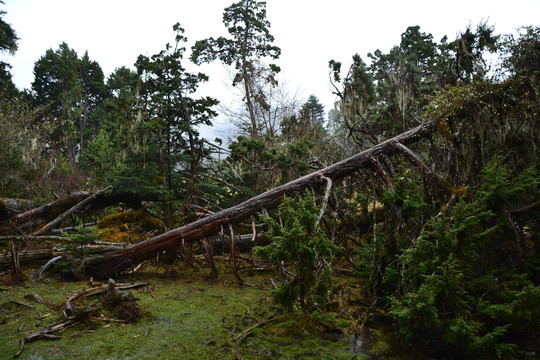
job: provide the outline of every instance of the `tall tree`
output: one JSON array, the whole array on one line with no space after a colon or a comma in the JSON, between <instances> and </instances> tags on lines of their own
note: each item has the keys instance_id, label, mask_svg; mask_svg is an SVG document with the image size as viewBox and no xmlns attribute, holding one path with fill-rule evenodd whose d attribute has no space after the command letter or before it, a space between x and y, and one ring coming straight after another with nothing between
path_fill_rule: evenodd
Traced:
<instances>
[{"instance_id":1,"label":"tall tree","mask_svg":"<svg viewBox=\"0 0 540 360\"><path fill-rule=\"evenodd\" d=\"M414 125L421 113L423 107L427 102L426 95L433 93L432 79L434 59L437 52L437 47L433 40L432 35L421 32L419 26L410 26L401 36L401 44L391 49L387 55L378 50L368 55L372 60L371 71L376 82L376 89L380 99L380 108L385 116L381 119L393 133L402 131Z\"/></svg>"},{"instance_id":2,"label":"tall tree","mask_svg":"<svg viewBox=\"0 0 540 360\"><path fill-rule=\"evenodd\" d=\"M85 134L91 114L95 112L101 104L106 94L106 89L104 81L104 74L99 64L95 61L91 61L86 51L84 55L80 60L79 75L79 80L81 88L80 98L78 104L80 111L79 123L80 147L80 155L84 155L85 145L85 139L87 139L90 134Z\"/></svg>"},{"instance_id":3,"label":"tall tree","mask_svg":"<svg viewBox=\"0 0 540 360\"><path fill-rule=\"evenodd\" d=\"M382 130L381 124L376 124L373 115L376 104L376 99L375 83L373 77L366 64L362 59L360 55L356 54L352 57L353 61L345 77L341 78L341 63L334 60L329 61L330 78L334 87L334 92L339 98L336 111L331 116L333 135L339 134L339 141L343 142L346 138L352 148L350 153L354 153L358 147L363 147L367 144L377 143L378 135ZM335 84L341 82L341 87Z\"/></svg>"},{"instance_id":4,"label":"tall tree","mask_svg":"<svg viewBox=\"0 0 540 360\"><path fill-rule=\"evenodd\" d=\"M17 51L18 47L17 42L18 38L15 31L10 24L7 23L2 19L6 12L0 10L0 53L6 52L12 55ZM17 93L17 89L13 83L10 71L11 66L3 61L0 61L0 96L4 99L12 99ZM0 4L4 4L4 2L0 0Z\"/></svg>"},{"instance_id":5,"label":"tall tree","mask_svg":"<svg viewBox=\"0 0 540 360\"><path fill-rule=\"evenodd\" d=\"M488 70L485 58L486 51L494 53L497 49L500 36L494 35L494 27L490 26L486 23L480 23L474 32L469 25L464 32L462 32L455 41L449 44L450 48L454 55L452 66L452 73L456 76L457 80L463 83L470 83L478 79L484 79Z\"/></svg>"},{"instance_id":6,"label":"tall tree","mask_svg":"<svg viewBox=\"0 0 540 360\"><path fill-rule=\"evenodd\" d=\"M7 51L12 54L16 52L18 48L17 42L18 38L15 31L11 26L11 25L7 23L2 19L6 12L0 10L0 51ZM0 1L0 4L4 5L4 1Z\"/></svg>"},{"instance_id":7,"label":"tall tree","mask_svg":"<svg viewBox=\"0 0 540 360\"><path fill-rule=\"evenodd\" d=\"M324 107L316 96L312 94L303 105L303 109L304 107L309 117L314 123L314 124L324 130L324 118L325 116Z\"/></svg>"},{"instance_id":8,"label":"tall tree","mask_svg":"<svg viewBox=\"0 0 540 360\"><path fill-rule=\"evenodd\" d=\"M419 26L409 26L401 36L401 41L387 53L377 50L367 55L371 60L371 66L367 66L359 55L354 55L352 64L346 76L341 78L341 62L330 60L331 80L335 83L341 82L341 86L334 85L335 92L340 99L338 106L341 115L335 118L343 121L342 126L348 131L348 136L359 148L377 143L421 122L424 109L436 92L446 86L461 83L470 83L475 79L482 79L486 73L485 52L495 50L498 37L493 34L493 28L481 23L474 32L470 27L452 42L448 42L445 36L438 45L431 34L422 32Z\"/></svg>"},{"instance_id":9,"label":"tall tree","mask_svg":"<svg viewBox=\"0 0 540 360\"><path fill-rule=\"evenodd\" d=\"M79 97L80 89L80 85L78 82L78 57L76 52L70 48L66 43L62 43L56 51L50 49L35 63L34 70L34 81L32 84L32 88L36 105L49 105L47 116L55 123L60 125L56 127L57 131L51 135L51 139L53 148L66 154L74 169L76 166L76 130L75 125L76 109L75 105Z\"/></svg>"},{"instance_id":10,"label":"tall tree","mask_svg":"<svg viewBox=\"0 0 540 360\"><path fill-rule=\"evenodd\" d=\"M275 64L262 64L261 59L268 57L272 59L277 59L281 52L280 48L272 45L274 38L269 31L270 23L266 17L266 2L251 0L243 0L225 9L223 21L228 30L230 37L209 38L204 40L197 41L193 47L192 60L196 63L211 62L217 59L230 66L234 66L235 71L232 86L243 85L244 99L251 124L250 135L258 138L260 125L254 108L258 105L263 106L267 100L257 89L256 83L261 80L271 84L277 84L276 75L281 69Z\"/></svg>"},{"instance_id":11,"label":"tall tree","mask_svg":"<svg viewBox=\"0 0 540 360\"><path fill-rule=\"evenodd\" d=\"M147 124L157 135L157 142L163 187L168 191L172 188L182 188L176 183L185 179L187 183L183 201L185 210L191 205L198 175L198 167L203 158L204 152L196 127L202 124L211 125L211 118L217 114L210 108L218 103L215 99L209 97L194 99L189 96L197 90L200 83L208 79L207 75L200 73L195 74L187 72L182 63L186 47L182 46L187 40L179 23L173 26L175 33L175 41L173 45L167 44L165 49L152 57L140 56L137 61L136 66L142 81L142 94L144 98L143 111L146 117ZM173 176L182 162L181 168L187 170L176 181Z\"/></svg>"},{"instance_id":12,"label":"tall tree","mask_svg":"<svg viewBox=\"0 0 540 360\"><path fill-rule=\"evenodd\" d=\"M51 137L55 148L61 150L69 159L73 168L77 168L77 159L84 148L84 133L90 113L95 110L102 100L104 92L104 80L103 73L98 63L90 60L86 53L81 60L75 51L69 47L66 43L62 43L56 51L50 49L35 63L34 70L35 77L32 88L36 105L48 105L49 109L46 115L59 125L56 132Z\"/></svg>"}]
</instances>

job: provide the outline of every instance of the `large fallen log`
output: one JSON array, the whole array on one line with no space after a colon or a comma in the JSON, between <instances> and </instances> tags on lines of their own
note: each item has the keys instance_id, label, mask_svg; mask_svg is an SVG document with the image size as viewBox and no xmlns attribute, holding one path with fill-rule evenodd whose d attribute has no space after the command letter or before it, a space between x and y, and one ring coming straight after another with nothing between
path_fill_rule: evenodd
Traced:
<instances>
[{"instance_id":1,"label":"large fallen log","mask_svg":"<svg viewBox=\"0 0 540 360\"><path fill-rule=\"evenodd\" d=\"M374 160L380 155L388 155L402 151L397 144L406 145L415 142L433 132L435 128L435 122L428 122L332 165L265 192L240 204L213 214L199 220L120 250L105 254L101 257L88 259L85 265L86 274L99 278L107 278L121 271L129 269L146 260L154 258L158 253L174 251L185 243L197 241L220 231L222 227L237 223L262 210L274 208L282 201L284 195L298 193L307 188L327 185L327 178L335 182L361 169L372 169Z\"/></svg>"},{"instance_id":2,"label":"large fallen log","mask_svg":"<svg viewBox=\"0 0 540 360\"><path fill-rule=\"evenodd\" d=\"M8 219L14 215L19 214L35 207L35 203L30 200L18 199L4 198L0 198L0 219Z\"/></svg>"},{"instance_id":3,"label":"large fallen log","mask_svg":"<svg viewBox=\"0 0 540 360\"><path fill-rule=\"evenodd\" d=\"M112 189L108 188L94 193L87 191L82 191L70 194L65 197L21 213L16 214L9 217L9 221L0 222L0 235L9 235L35 232L39 234L53 230L54 227L59 225L74 211L86 212L99 210L118 203L123 203L134 209L140 209L142 206L142 199L133 194L125 193L120 189ZM45 228L42 227L47 224Z\"/></svg>"},{"instance_id":4,"label":"large fallen log","mask_svg":"<svg viewBox=\"0 0 540 360\"><path fill-rule=\"evenodd\" d=\"M86 198L90 196L90 192L86 191L76 192L65 197L14 216L12 219L13 224L22 231L32 231L41 226L53 220L65 211Z\"/></svg>"},{"instance_id":5,"label":"large fallen log","mask_svg":"<svg viewBox=\"0 0 540 360\"><path fill-rule=\"evenodd\" d=\"M103 194L112 189L112 186L109 186L104 189L98 191L82 200L72 207L65 211L52 221L48 223L32 234L35 236L45 234L51 230L51 229L59 224L74 213L74 212L87 205L95 199L99 198Z\"/></svg>"},{"instance_id":6,"label":"large fallen log","mask_svg":"<svg viewBox=\"0 0 540 360\"><path fill-rule=\"evenodd\" d=\"M18 252L18 260L19 264L28 264L41 261L48 260L56 256L65 254L68 255L72 253L70 251L63 248L55 248L51 249L45 249L28 251L28 250ZM122 248L122 246L108 245L87 245L78 249L89 254L97 254L108 253ZM13 260L11 254L7 254L1 251L0 256L0 269L9 268L13 267Z\"/></svg>"}]
</instances>

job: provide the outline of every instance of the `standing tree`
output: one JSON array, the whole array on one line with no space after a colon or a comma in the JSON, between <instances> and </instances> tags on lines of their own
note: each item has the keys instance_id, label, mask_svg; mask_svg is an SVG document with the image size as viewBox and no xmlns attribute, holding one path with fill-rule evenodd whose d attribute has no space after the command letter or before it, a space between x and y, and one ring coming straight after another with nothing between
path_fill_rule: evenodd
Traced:
<instances>
[{"instance_id":1,"label":"standing tree","mask_svg":"<svg viewBox=\"0 0 540 360\"><path fill-rule=\"evenodd\" d=\"M96 110L104 95L104 79L103 72L97 62L90 60L87 53L80 59L75 51L65 43L61 43L57 51L50 49L35 63L34 70L35 77L32 87L37 105L49 105L47 114L57 126L57 130L52 136L51 141L54 148L63 152L69 160L73 169L77 168L77 159L84 149L84 132L87 125L87 121L92 112Z\"/></svg>"},{"instance_id":2,"label":"standing tree","mask_svg":"<svg viewBox=\"0 0 540 360\"><path fill-rule=\"evenodd\" d=\"M137 116L137 103L139 94L140 82L137 73L125 67L119 67L109 76L105 89L105 96L101 105L90 115L87 132L95 135L87 141L81 161L81 166L93 171L95 183L100 184L110 176L119 168L136 158L138 154L144 152L140 139L139 122ZM144 163L139 165L144 168Z\"/></svg>"},{"instance_id":3,"label":"standing tree","mask_svg":"<svg viewBox=\"0 0 540 360\"><path fill-rule=\"evenodd\" d=\"M14 54L18 48L17 42L18 38L14 30L11 25L5 22L2 18L7 12L0 11L0 53L8 52L10 54ZM12 98L17 92L15 85L13 84L11 74L9 70L10 69L10 65L0 60L0 96L3 98ZM0 4L4 4L4 2L0 0Z\"/></svg>"},{"instance_id":4,"label":"standing tree","mask_svg":"<svg viewBox=\"0 0 540 360\"><path fill-rule=\"evenodd\" d=\"M164 190L168 193L172 189L186 188L183 197L184 211L192 204L198 173L198 168L203 158L204 152L196 127L201 124L211 125L210 119L217 114L210 107L217 105L218 101L212 98L194 99L188 96L194 93L201 82L207 81L208 77L203 73L194 74L187 72L181 62L184 56L185 48L180 46L188 40L183 36L184 30L177 23L173 28L176 34L174 45L167 44L166 49L151 57L139 56L136 66L142 81L143 113L146 121L145 126L151 133L155 134L162 182ZM171 213L167 196L167 204L166 209L170 226ZM188 186L180 186L181 182Z\"/></svg>"},{"instance_id":5,"label":"standing tree","mask_svg":"<svg viewBox=\"0 0 540 360\"><path fill-rule=\"evenodd\" d=\"M329 116L329 124L332 130L333 135L336 136L340 143L347 142L352 148L351 155L359 147L364 147L365 143L370 144L377 143L377 135L380 131L381 125L376 126L372 115L374 111L376 103L376 94L373 76L359 54L353 55L353 62L350 67L347 74L343 79L341 76L341 63L334 60L329 61L330 77L334 88L334 92L338 97L337 107ZM338 89L337 82L342 82L342 87ZM347 144L341 144L345 149L349 147Z\"/></svg>"},{"instance_id":6,"label":"standing tree","mask_svg":"<svg viewBox=\"0 0 540 360\"><path fill-rule=\"evenodd\" d=\"M5 22L2 18L6 13L5 11L0 11L0 51L5 52L3 51L7 51L13 55L18 48L17 42L18 38L14 30L11 25ZM0 1L0 4L4 4L4 1Z\"/></svg>"},{"instance_id":7,"label":"standing tree","mask_svg":"<svg viewBox=\"0 0 540 360\"><path fill-rule=\"evenodd\" d=\"M306 111L313 123L321 129L324 129L324 118L325 114L324 109L324 105L321 104L316 96L312 94L308 99L303 105L303 107Z\"/></svg>"},{"instance_id":8,"label":"standing tree","mask_svg":"<svg viewBox=\"0 0 540 360\"><path fill-rule=\"evenodd\" d=\"M382 115L380 119L391 136L417 124L423 108L427 103L426 95L430 94L435 90L433 86L434 80L434 67L437 51L437 45L432 41L433 35L420 32L420 26L410 26L401 36L401 44L391 49L387 55L378 50L368 55L372 60L371 71L376 82L376 90L379 97L379 111Z\"/></svg>"},{"instance_id":9,"label":"standing tree","mask_svg":"<svg viewBox=\"0 0 540 360\"><path fill-rule=\"evenodd\" d=\"M196 63L211 62L217 59L230 66L234 66L235 70L232 86L243 85L244 100L247 108L251 125L249 131L250 137L258 137L260 124L255 109L258 105L264 107L267 102L265 94L258 91L257 82L263 81L273 85L277 85L276 74L281 70L276 64L262 64L261 59L267 57L277 59L281 52L280 48L272 45L274 38L269 31L270 23L266 18L266 3L253 0L243 0L225 9L223 17L223 22L228 29L231 38L220 37L216 39L212 38L197 41L193 47L192 60Z\"/></svg>"},{"instance_id":10,"label":"standing tree","mask_svg":"<svg viewBox=\"0 0 540 360\"><path fill-rule=\"evenodd\" d=\"M61 43L57 52L50 49L35 63L34 70L34 81L31 86L35 96L34 98L37 105L49 105L47 113L53 123L58 124L55 131L51 136L52 147L57 151L63 152L69 159L73 168L76 168L76 129L75 125L76 109L76 103L80 93L80 86L78 82L78 57L75 51L69 48L66 43Z\"/></svg>"},{"instance_id":11,"label":"standing tree","mask_svg":"<svg viewBox=\"0 0 540 360\"><path fill-rule=\"evenodd\" d=\"M91 116L98 108L106 96L106 89L104 81L104 74L99 64L95 61L91 61L86 51L84 55L80 60L79 75L79 81L81 88L79 103L80 115L78 121L79 125L80 145L80 155L84 155L85 145L85 141L90 134L86 134ZM94 132L95 130L96 126L94 126Z\"/></svg>"}]
</instances>

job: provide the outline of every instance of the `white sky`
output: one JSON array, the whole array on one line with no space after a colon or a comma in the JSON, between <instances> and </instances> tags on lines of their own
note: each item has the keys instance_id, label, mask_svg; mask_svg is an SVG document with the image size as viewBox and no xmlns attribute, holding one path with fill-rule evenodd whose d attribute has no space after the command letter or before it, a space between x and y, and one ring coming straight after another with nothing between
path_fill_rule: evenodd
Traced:
<instances>
[{"instance_id":1,"label":"white sky","mask_svg":"<svg viewBox=\"0 0 540 360\"><path fill-rule=\"evenodd\" d=\"M408 26L420 25L421 31L432 34L437 42L446 34L451 40L471 23L474 27L483 20L494 26L496 33L513 33L520 26L540 25L540 0L458 0L448 1L426 0L267 0L267 16L271 23L270 31L275 37L275 45L281 47L282 54L278 62L282 69L281 79L304 101L311 94L315 94L325 106L326 112L332 108L334 100L329 82L328 61L334 59L343 63L343 70L347 69L353 54L359 53L366 62L368 53L379 49L384 52L400 42L400 36ZM223 10L237 0L4 0L5 4L0 6L6 13L3 20L12 25L19 38L19 49L14 57L1 57L13 66L11 70L15 84L21 89L32 87L34 63L50 49L56 50L61 42L65 42L81 56L87 51L91 59L98 62L107 76L120 66L132 67L138 55L152 55L163 49L166 43L173 41L172 26L179 21L188 37L187 49L197 40L212 36L227 35L222 19ZM204 65L198 69L211 77L209 83L202 88L204 95L214 96L226 103L230 101L230 92L225 85L224 68L217 64L212 66Z\"/></svg>"}]
</instances>

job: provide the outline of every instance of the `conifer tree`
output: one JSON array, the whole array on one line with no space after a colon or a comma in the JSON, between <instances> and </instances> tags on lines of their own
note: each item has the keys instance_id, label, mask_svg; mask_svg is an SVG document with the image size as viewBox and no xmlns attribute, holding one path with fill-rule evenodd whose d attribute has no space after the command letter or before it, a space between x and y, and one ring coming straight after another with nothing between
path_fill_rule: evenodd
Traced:
<instances>
[{"instance_id":1,"label":"conifer tree","mask_svg":"<svg viewBox=\"0 0 540 360\"><path fill-rule=\"evenodd\" d=\"M262 217L271 230L271 236L275 242L267 246L256 248L256 253L271 261L275 266L291 266L294 272L291 280L285 282L283 286L273 293L274 299L286 308L291 309L298 299L300 305L304 312L308 312L314 305L324 307L326 296L331 284L331 267L333 256L339 249L317 226L317 222L319 215L319 210L311 193L306 191L302 197L297 200L285 197L278 210L279 216L283 224L270 217Z\"/></svg>"},{"instance_id":2,"label":"conifer tree","mask_svg":"<svg viewBox=\"0 0 540 360\"><path fill-rule=\"evenodd\" d=\"M281 51L279 47L272 45L274 38L269 32L270 23L266 17L266 2L253 0L242 0L226 8L223 17L223 23L227 27L230 37L209 38L197 41L192 48L193 52L191 58L195 63L210 62L218 59L230 66L234 66L233 86L242 85L245 104L249 115L250 125L250 136L255 138L259 136L260 123L256 116L255 108L257 104L263 107L266 101L265 95L257 91L256 82L262 81L272 84L277 84L276 75L281 69L275 64L263 64L262 60L266 58L277 59L280 55Z\"/></svg>"}]
</instances>

